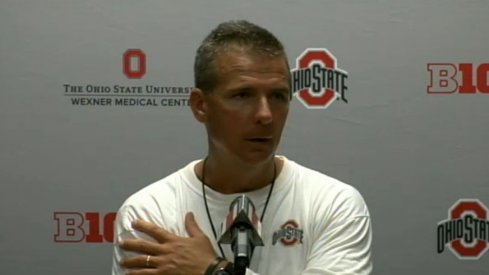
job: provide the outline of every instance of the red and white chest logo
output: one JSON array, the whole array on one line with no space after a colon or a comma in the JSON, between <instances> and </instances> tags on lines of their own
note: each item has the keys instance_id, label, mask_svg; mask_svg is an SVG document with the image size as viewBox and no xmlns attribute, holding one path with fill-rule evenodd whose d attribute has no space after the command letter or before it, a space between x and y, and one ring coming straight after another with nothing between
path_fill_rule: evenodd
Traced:
<instances>
[{"instance_id":1,"label":"red and white chest logo","mask_svg":"<svg viewBox=\"0 0 489 275\"><path fill-rule=\"evenodd\" d=\"M438 253L442 253L447 245L459 259L467 259L471 260L478 259L489 249L489 210L483 203L476 199L459 199L448 211L449 219L439 222L437 228L437 249Z\"/></svg>"},{"instance_id":2,"label":"red and white chest logo","mask_svg":"<svg viewBox=\"0 0 489 275\"><path fill-rule=\"evenodd\" d=\"M347 72L342 70L337 67L337 60L326 48L307 48L296 60L296 66L291 72L292 77L291 84L294 94L308 109L325 109L333 102L340 99L347 104L345 93L348 88L346 82L348 76Z\"/></svg>"},{"instance_id":3,"label":"red and white chest logo","mask_svg":"<svg viewBox=\"0 0 489 275\"><path fill-rule=\"evenodd\" d=\"M289 220L282 225L280 229L274 232L273 235L272 244L275 245L279 240L283 245L287 246L290 246L295 244L302 243L303 237L303 230L299 228L299 226L297 222L293 220Z\"/></svg>"}]
</instances>

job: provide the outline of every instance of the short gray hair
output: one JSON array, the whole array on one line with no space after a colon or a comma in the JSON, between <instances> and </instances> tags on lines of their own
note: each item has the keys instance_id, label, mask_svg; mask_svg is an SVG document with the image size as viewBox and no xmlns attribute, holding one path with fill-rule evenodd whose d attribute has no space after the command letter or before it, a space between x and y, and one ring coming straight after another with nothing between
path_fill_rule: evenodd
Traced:
<instances>
[{"instance_id":1,"label":"short gray hair","mask_svg":"<svg viewBox=\"0 0 489 275\"><path fill-rule=\"evenodd\" d=\"M231 46L235 45L243 47L252 53L261 54L272 57L283 57L288 67L289 66L284 48L281 42L269 31L259 26L244 20L222 22L203 40L196 53L194 68L195 87L200 89L206 93L210 92L216 85L218 76L215 66L213 64L219 53Z\"/></svg>"}]
</instances>

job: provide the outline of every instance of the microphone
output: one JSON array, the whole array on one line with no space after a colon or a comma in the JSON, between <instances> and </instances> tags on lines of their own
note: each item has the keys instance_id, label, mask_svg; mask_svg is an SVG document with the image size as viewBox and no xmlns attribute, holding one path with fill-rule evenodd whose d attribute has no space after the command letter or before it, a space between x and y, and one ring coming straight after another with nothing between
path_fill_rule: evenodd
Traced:
<instances>
[{"instance_id":1,"label":"microphone","mask_svg":"<svg viewBox=\"0 0 489 275\"><path fill-rule=\"evenodd\" d=\"M235 257L234 266L235 270L235 274L245 274L247 266L248 268L255 246L265 246L261 237L261 223L255 211L255 207L252 201L245 195L241 195L233 200L229 208L229 212L225 220L222 224L222 228L221 232L225 232L221 236L218 242L221 244L230 244Z\"/></svg>"}]
</instances>

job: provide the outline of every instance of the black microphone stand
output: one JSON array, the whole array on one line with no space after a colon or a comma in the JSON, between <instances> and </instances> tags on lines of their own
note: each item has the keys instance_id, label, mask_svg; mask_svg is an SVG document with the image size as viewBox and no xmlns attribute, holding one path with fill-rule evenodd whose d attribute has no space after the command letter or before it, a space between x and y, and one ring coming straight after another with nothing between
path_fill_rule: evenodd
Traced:
<instances>
[{"instance_id":1,"label":"black microphone stand","mask_svg":"<svg viewBox=\"0 0 489 275\"><path fill-rule=\"evenodd\" d=\"M260 236L260 232L255 227L252 220L258 220L255 214L255 208L251 200L244 195L241 195L232 202L230 206L230 215L234 213L236 214L227 217L234 220L225 231L217 243L222 244L230 244L234 254L234 274L239 275L244 275L250 263L255 246L263 246L264 244Z\"/></svg>"},{"instance_id":2,"label":"black microphone stand","mask_svg":"<svg viewBox=\"0 0 489 275\"><path fill-rule=\"evenodd\" d=\"M250 232L250 228L244 225L239 225L235 230L236 237L232 245L233 252L235 257L234 262L234 275L245 275L246 271L250 264L250 260L252 256L254 248L254 245L250 242L251 236Z\"/></svg>"}]
</instances>

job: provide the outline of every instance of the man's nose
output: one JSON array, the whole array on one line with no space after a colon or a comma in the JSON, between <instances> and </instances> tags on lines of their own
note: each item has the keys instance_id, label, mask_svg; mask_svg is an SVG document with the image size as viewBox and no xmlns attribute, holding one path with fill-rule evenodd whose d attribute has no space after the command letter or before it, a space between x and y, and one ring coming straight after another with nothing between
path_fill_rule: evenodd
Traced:
<instances>
[{"instance_id":1,"label":"man's nose","mask_svg":"<svg viewBox=\"0 0 489 275\"><path fill-rule=\"evenodd\" d=\"M272 117L273 119L271 107L269 101L267 97L260 97L258 100L256 110L256 122L260 124L268 124L272 122Z\"/></svg>"}]
</instances>

